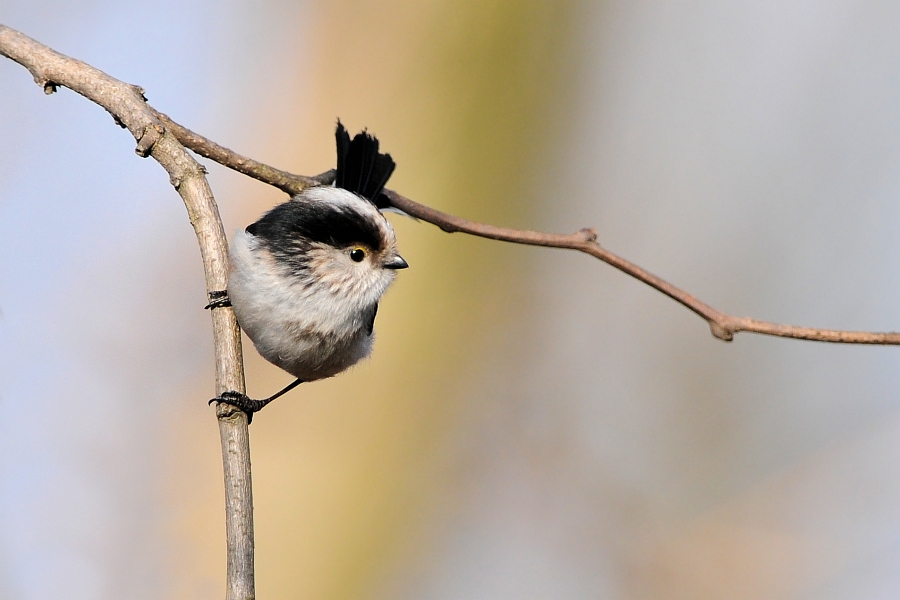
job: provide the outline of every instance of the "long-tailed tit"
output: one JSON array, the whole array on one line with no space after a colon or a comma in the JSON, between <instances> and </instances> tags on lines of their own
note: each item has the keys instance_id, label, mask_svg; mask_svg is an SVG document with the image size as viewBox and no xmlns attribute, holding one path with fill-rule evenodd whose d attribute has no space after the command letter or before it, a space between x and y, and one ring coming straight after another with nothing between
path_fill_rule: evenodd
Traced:
<instances>
[{"instance_id":1,"label":"long-tailed tit","mask_svg":"<svg viewBox=\"0 0 900 600\"><path fill-rule=\"evenodd\" d=\"M298 379L270 398L255 400L237 392L226 392L213 400L240 407L249 416L300 383L326 378L344 371L371 353L374 336L374 323L379 300L399 270L409 266L397 251L394 229L379 210L390 205L382 192L396 165L388 154L380 154L378 140L363 131L352 139L339 121L336 129L337 163L335 185L311 187L263 215L259 220L234 235L231 244L231 269L227 293L240 325L263 357Z\"/></svg>"}]
</instances>

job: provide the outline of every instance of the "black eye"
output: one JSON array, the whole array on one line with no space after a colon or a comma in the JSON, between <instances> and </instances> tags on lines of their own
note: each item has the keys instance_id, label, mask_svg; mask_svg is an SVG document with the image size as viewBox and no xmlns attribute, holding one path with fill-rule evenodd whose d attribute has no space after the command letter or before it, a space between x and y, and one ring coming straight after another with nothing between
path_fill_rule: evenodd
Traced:
<instances>
[{"instance_id":1,"label":"black eye","mask_svg":"<svg viewBox=\"0 0 900 600\"><path fill-rule=\"evenodd\" d=\"M365 257L365 251L360 248L356 248L350 251L350 258L355 262L361 262Z\"/></svg>"}]
</instances>

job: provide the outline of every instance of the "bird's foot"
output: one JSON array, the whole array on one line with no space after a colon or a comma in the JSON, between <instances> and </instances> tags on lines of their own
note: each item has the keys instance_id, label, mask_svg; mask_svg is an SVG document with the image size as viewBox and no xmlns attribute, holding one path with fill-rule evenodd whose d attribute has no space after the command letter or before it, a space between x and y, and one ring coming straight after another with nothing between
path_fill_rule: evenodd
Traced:
<instances>
[{"instance_id":1,"label":"bird's foot","mask_svg":"<svg viewBox=\"0 0 900 600\"><path fill-rule=\"evenodd\" d=\"M227 404L235 407L246 413L248 418L248 425L252 422L253 415L267 405L272 399L257 400L249 398L247 395L234 391L226 391L219 396L210 400L209 404L215 402Z\"/></svg>"},{"instance_id":2,"label":"bird's foot","mask_svg":"<svg viewBox=\"0 0 900 600\"><path fill-rule=\"evenodd\" d=\"M274 400L295 388L304 381L297 379L280 391L266 399L256 400L250 398L242 393L234 391L228 391L224 392L219 396L210 400L209 404L216 402L228 404L241 410L247 414L248 418L248 424L252 423L253 414L259 411Z\"/></svg>"},{"instance_id":3,"label":"bird's foot","mask_svg":"<svg viewBox=\"0 0 900 600\"><path fill-rule=\"evenodd\" d=\"M218 308L230 307L232 306L227 290L217 290L208 292L209 303L203 308L210 310Z\"/></svg>"}]
</instances>

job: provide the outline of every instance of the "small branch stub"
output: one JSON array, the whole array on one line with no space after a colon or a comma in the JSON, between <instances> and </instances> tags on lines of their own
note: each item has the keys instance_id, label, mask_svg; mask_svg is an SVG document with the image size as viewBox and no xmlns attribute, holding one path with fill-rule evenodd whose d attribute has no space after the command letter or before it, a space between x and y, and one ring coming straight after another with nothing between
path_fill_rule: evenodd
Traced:
<instances>
[{"instance_id":1,"label":"small branch stub","mask_svg":"<svg viewBox=\"0 0 900 600\"><path fill-rule=\"evenodd\" d=\"M708 322L712 335L718 339L727 342L733 341L734 337L734 332L716 321L712 320Z\"/></svg>"},{"instance_id":2,"label":"small branch stub","mask_svg":"<svg viewBox=\"0 0 900 600\"><path fill-rule=\"evenodd\" d=\"M598 239L598 234L594 228L583 228L576 233L581 236L582 240L586 243L596 243Z\"/></svg>"},{"instance_id":3,"label":"small branch stub","mask_svg":"<svg viewBox=\"0 0 900 600\"><path fill-rule=\"evenodd\" d=\"M143 158L150 156L154 146L160 139L165 131L164 127L155 123L146 126L137 140L137 145L134 152L139 156Z\"/></svg>"}]
</instances>

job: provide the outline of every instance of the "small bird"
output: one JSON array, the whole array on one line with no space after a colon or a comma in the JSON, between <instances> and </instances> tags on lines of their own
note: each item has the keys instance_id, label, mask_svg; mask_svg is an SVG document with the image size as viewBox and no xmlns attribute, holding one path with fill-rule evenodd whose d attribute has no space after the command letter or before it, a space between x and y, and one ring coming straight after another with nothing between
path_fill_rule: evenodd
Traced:
<instances>
[{"instance_id":1,"label":"small bird","mask_svg":"<svg viewBox=\"0 0 900 600\"><path fill-rule=\"evenodd\" d=\"M374 337L374 323L380 299L394 278L397 270L409 267L398 251L394 230L379 209L390 206L382 192L396 165L389 154L380 154L378 140L364 131L351 138L339 120L336 130L337 164L335 184L311 187L269 211L253 224L235 234L231 243L231 267L227 294L239 323L264 358L296 377L296 381L268 399L256 400L231 390L212 400L231 404L250 416L300 383L331 377L349 368L371 353Z\"/></svg>"}]
</instances>

